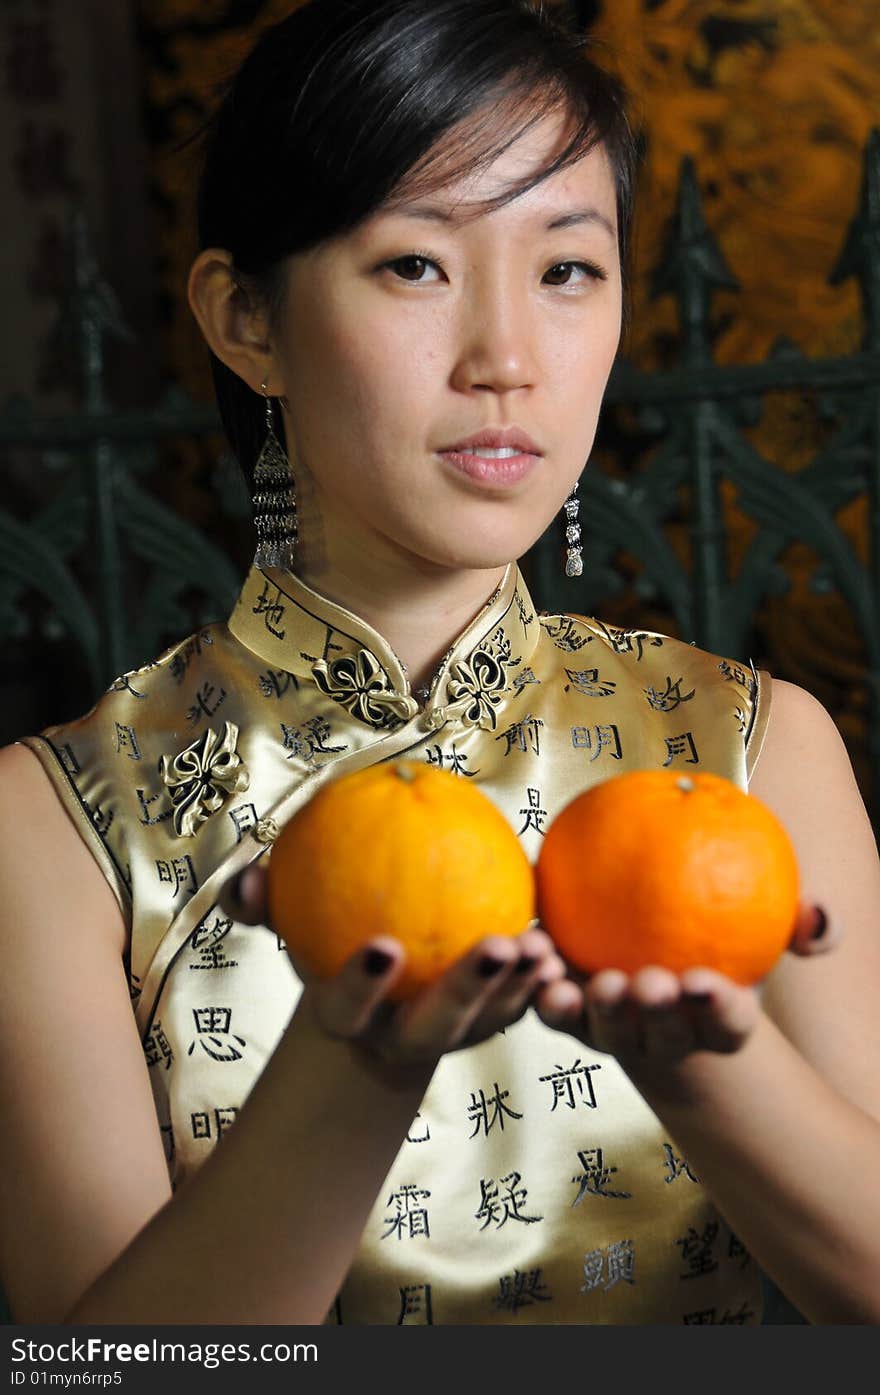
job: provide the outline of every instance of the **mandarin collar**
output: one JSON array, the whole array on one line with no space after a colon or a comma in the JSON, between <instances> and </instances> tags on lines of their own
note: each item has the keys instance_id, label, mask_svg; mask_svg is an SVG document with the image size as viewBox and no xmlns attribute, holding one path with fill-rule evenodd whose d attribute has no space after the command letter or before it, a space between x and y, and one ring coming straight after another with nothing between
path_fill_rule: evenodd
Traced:
<instances>
[{"instance_id":1,"label":"mandarin collar","mask_svg":"<svg viewBox=\"0 0 880 1395\"><path fill-rule=\"evenodd\" d=\"M406 668L387 640L362 617L321 595L290 571L252 567L228 623L232 636L272 667L309 681L358 720L381 730L394 730L421 713L428 727L440 727L453 715L473 725L493 729L506 696L519 692L538 638L539 621L518 565L511 561L498 588L448 650L433 681L426 704L422 709L412 693Z\"/></svg>"}]
</instances>

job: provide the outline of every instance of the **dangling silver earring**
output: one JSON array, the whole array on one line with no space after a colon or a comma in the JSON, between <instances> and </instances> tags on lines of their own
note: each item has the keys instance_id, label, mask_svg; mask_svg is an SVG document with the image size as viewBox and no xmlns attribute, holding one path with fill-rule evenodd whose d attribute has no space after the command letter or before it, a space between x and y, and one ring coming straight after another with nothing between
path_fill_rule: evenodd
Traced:
<instances>
[{"instance_id":1,"label":"dangling silver earring","mask_svg":"<svg viewBox=\"0 0 880 1395\"><path fill-rule=\"evenodd\" d=\"M577 481L564 505L564 509L566 517L565 530L567 553L565 564L565 577L577 577L582 575L583 569L582 553L580 543L581 531L578 521L579 502L577 494L578 483Z\"/></svg>"},{"instance_id":2,"label":"dangling silver earring","mask_svg":"<svg viewBox=\"0 0 880 1395\"><path fill-rule=\"evenodd\" d=\"M266 400L266 437L255 466L253 505L257 545L253 563L258 567L269 567L293 568L298 537L294 480L288 458L275 433L273 400L268 393L268 383L264 380L260 389Z\"/></svg>"}]
</instances>

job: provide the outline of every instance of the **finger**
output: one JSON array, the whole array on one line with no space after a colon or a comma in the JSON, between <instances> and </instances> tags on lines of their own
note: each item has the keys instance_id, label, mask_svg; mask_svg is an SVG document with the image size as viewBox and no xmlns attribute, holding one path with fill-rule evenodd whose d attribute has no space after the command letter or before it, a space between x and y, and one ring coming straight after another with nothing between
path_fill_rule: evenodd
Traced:
<instances>
[{"instance_id":1,"label":"finger","mask_svg":"<svg viewBox=\"0 0 880 1395\"><path fill-rule=\"evenodd\" d=\"M685 1003L678 977L667 970L654 966L644 968L634 975L630 984L629 999L636 1015L636 1027L639 1049L644 1055L660 1059L675 1059L694 1049L698 1044L694 1020Z\"/></svg>"},{"instance_id":2,"label":"finger","mask_svg":"<svg viewBox=\"0 0 880 1395\"><path fill-rule=\"evenodd\" d=\"M619 1056L637 1054L640 1048L640 1035L637 1016L628 998L629 977L620 970L607 969L594 974L586 986L584 993L591 1039L597 1049Z\"/></svg>"},{"instance_id":3,"label":"finger","mask_svg":"<svg viewBox=\"0 0 880 1395\"><path fill-rule=\"evenodd\" d=\"M520 955L513 939L495 936L485 938L428 989L403 1007L397 1027L397 1038L402 1052L420 1056L424 1054L439 1054L459 1044L510 974Z\"/></svg>"},{"instance_id":4,"label":"finger","mask_svg":"<svg viewBox=\"0 0 880 1395\"><path fill-rule=\"evenodd\" d=\"M546 1025L552 1029L576 1034L586 1027L586 1014L583 990L569 978L564 977L538 988L535 998L535 1007L539 1016Z\"/></svg>"},{"instance_id":5,"label":"finger","mask_svg":"<svg viewBox=\"0 0 880 1395\"><path fill-rule=\"evenodd\" d=\"M313 981L307 990L312 993L320 1022L330 1035L349 1039L366 1033L403 969L405 951L399 941L387 936L376 936L347 961L340 973L328 979Z\"/></svg>"},{"instance_id":6,"label":"finger","mask_svg":"<svg viewBox=\"0 0 880 1395\"><path fill-rule=\"evenodd\" d=\"M224 885L218 903L224 915L238 922L251 925L268 924L269 915L268 900L268 869L255 861L246 867L239 875Z\"/></svg>"},{"instance_id":7,"label":"finger","mask_svg":"<svg viewBox=\"0 0 880 1395\"><path fill-rule=\"evenodd\" d=\"M796 921L788 948L789 952L804 957L822 954L835 947L841 937L841 928L839 924L830 920L825 909L819 906L800 903Z\"/></svg>"},{"instance_id":8,"label":"finger","mask_svg":"<svg viewBox=\"0 0 880 1395\"><path fill-rule=\"evenodd\" d=\"M483 1039L518 1020L526 1009L535 999L537 992L551 984L565 980L566 968L564 960L552 950L539 954L521 952L510 973L499 986L484 1012L472 1023L468 1038L478 1035ZM527 951L528 946L521 946L522 951Z\"/></svg>"},{"instance_id":9,"label":"finger","mask_svg":"<svg viewBox=\"0 0 880 1395\"><path fill-rule=\"evenodd\" d=\"M754 989L741 986L712 970L696 968L684 972L681 976L682 990L693 1022L696 1039L700 1047L725 1054L738 1050L756 1025L760 1010L757 994Z\"/></svg>"}]
</instances>

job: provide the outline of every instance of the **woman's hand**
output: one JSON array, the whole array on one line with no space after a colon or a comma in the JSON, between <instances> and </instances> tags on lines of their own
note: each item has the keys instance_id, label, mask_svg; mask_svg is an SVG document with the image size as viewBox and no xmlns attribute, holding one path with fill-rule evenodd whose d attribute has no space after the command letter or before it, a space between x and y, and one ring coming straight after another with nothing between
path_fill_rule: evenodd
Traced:
<instances>
[{"instance_id":1,"label":"woman's hand","mask_svg":"<svg viewBox=\"0 0 880 1395\"><path fill-rule=\"evenodd\" d=\"M403 1004L390 1003L387 994L402 972L406 952L400 942L388 936L375 936L350 958L338 975L327 979L310 979L294 964L305 985L303 999L324 1031L336 1038L350 1039L388 1067L404 1070L434 1065L443 1053L481 1042L517 1020L538 994L565 978L566 967L545 930L529 927L515 938L488 936L452 966L436 983ZM268 924L267 871L254 863L227 889L223 903L225 913L246 924Z\"/></svg>"},{"instance_id":2,"label":"woman's hand","mask_svg":"<svg viewBox=\"0 0 880 1395\"><path fill-rule=\"evenodd\" d=\"M758 989L743 986L708 968L694 967L678 975L658 966L645 967L631 977L616 969L605 969L586 979L574 977L556 980L540 989L535 1007L546 1024L576 1036L597 1050L614 1055L635 1079L668 1070L695 1051L730 1053L739 1050L749 1038L761 1014ZM828 952L840 937L819 908L801 903L788 950L803 957Z\"/></svg>"}]
</instances>

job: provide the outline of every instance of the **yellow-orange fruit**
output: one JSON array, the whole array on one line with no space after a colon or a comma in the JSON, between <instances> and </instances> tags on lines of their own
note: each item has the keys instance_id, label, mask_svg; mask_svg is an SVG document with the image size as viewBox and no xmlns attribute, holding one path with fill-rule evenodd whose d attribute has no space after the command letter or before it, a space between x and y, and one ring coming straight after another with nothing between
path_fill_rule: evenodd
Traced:
<instances>
[{"instance_id":1,"label":"yellow-orange fruit","mask_svg":"<svg viewBox=\"0 0 880 1395\"><path fill-rule=\"evenodd\" d=\"M797 912L799 876L795 852L785 828L767 806L725 778L709 773L686 775L669 770L642 770L611 778L574 798L548 827L536 868L539 919L567 960L585 973L615 967L630 974L647 965L660 965L677 973L689 967L710 967L745 985L764 977L789 944Z\"/></svg>"},{"instance_id":2,"label":"yellow-orange fruit","mask_svg":"<svg viewBox=\"0 0 880 1395\"><path fill-rule=\"evenodd\" d=\"M511 826L491 800L462 777L410 760L382 763L328 782L283 828L273 848L269 866L269 899L271 922L305 972L316 977L333 976L356 950L375 935L390 935L401 941L407 950L406 968L389 997L406 999L434 980L486 935L516 936L536 917L533 870Z\"/></svg>"}]
</instances>

